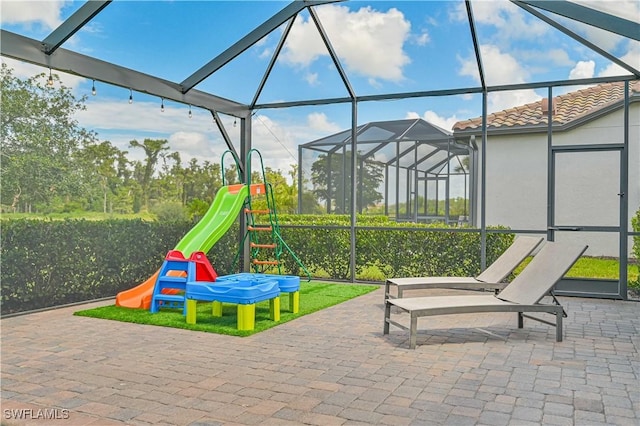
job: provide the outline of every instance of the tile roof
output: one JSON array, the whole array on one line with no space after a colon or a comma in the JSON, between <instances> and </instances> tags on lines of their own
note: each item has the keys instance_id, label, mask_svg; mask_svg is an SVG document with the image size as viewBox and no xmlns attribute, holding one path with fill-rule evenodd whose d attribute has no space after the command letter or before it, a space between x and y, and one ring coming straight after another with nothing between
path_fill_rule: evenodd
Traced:
<instances>
[{"instance_id":1,"label":"tile roof","mask_svg":"<svg viewBox=\"0 0 640 426\"><path fill-rule=\"evenodd\" d=\"M553 98L553 104L555 111L553 115L553 125L565 125L573 121L596 112L606 107L622 101L624 96L624 82L612 82L598 85L561 95ZM491 114L487 116L487 126L494 129L514 127L547 125L547 112L543 110L543 104L548 104L547 97L539 101L508 109ZM480 129L482 124L482 116L471 119L457 122L453 127L454 132L468 130ZM640 94L640 80L630 81L630 91L632 95Z\"/></svg>"}]
</instances>

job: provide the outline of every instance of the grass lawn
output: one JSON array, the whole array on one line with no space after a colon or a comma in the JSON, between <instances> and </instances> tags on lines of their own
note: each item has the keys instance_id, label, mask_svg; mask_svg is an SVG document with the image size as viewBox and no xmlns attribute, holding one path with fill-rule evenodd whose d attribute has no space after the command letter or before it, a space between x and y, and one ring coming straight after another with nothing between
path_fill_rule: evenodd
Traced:
<instances>
[{"instance_id":1,"label":"grass lawn","mask_svg":"<svg viewBox=\"0 0 640 426\"><path fill-rule=\"evenodd\" d=\"M566 275L569 277L593 278L612 279L618 279L619 275L619 260L613 259L590 257L581 257ZM639 265L629 263L627 269L629 286L637 286L639 275ZM533 258L528 258L516 269L515 274L519 273L530 261Z\"/></svg>"},{"instance_id":2,"label":"grass lawn","mask_svg":"<svg viewBox=\"0 0 640 426\"><path fill-rule=\"evenodd\" d=\"M197 323L192 325L187 323L181 311L167 309L155 314L151 313L147 310L117 307L113 305L75 312L75 315L127 322L185 329L237 336L248 336L300 317L343 302L370 292L380 287L375 285L360 285L328 283L313 281L301 283L300 292L300 303L299 314L290 313L288 293L281 296L281 318L278 323L269 319L269 301L257 303L255 313L255 329L248 331L237 330L236 304L223 304L223 317L212 317L212 304L208 302L199 302L197 310Z\"/></svg>"}]
</instances>

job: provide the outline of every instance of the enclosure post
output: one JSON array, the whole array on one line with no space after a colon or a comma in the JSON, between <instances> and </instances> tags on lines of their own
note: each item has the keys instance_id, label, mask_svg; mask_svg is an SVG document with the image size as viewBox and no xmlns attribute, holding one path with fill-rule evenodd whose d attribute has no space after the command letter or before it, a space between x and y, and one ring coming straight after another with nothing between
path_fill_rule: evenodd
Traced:
<instances>
[{"instance_id":1,"label":"enclosure post","mask_svg":"<svg viewBox=\"0 0 640 426\"><path fill-rule=\"evenodd\" d=\"M389 202L388 196L389 198L389 168L388 164L385 164L385 189L384 197L385 201L384 208L384 215L386 216L390 215L388 210Z\"/></svg>"},{"instance_id":2,"label":"enclosure post","mask_svg":"<svg viewBox=\"0 0 640 426\"><path fill-rule=\"evenodd\" d=\"M351 138L351 177L350 222L350 276L351 282L355 282L356 276L356 228L356 198L357 178L356 174L357 164L357 101L354 97L352 103L352 115Z\"/></svg>"},{"instance_id":3,"label":"enclosure post","mask_svg":"<svg viewBox=\"0 0 640 426\"><path fill-rule=\"evenodd\" d=\"M251 114L247 114L247 116L240 119L240 154L239 159L245 172L245 182L248 186L251 181L251 164L248 163L247 158L248 152L252 149L251 130ZM242 271L246 272L250 271L250 248L248 243L243 245L245 241L244 237L248 231L246 217L244 213L240 213L240 222L239 245L242 249Z\"/></svg>"},{"instance_id":4,"label":"enclosure post","mask_svg":"<svg viewBox=\"0 0 640 426\"><path fill-rule=\"evenodd\" d=\"M303 182L302 159L302 147L300 144L298 147L298 166L297 170L298 174L297 178L298 182L298 201L297 214L303 214L302 205L302 198Z\"/></svg>"},{"instance_id":5,"label":"enclosure post","mask_svg":"<svg viewBox=\"0 0 640 426\"><path fill-rule=\"evenodd\" d=\"M471 135L469 142L470 148L469 154L471 158L470 163L469 188L469 223L477 227L478 201L478 148L475 135Z\"/></svg>"},{"instance_id":6,"label":"enclosure post","mask_svg":"<svg viewBox=\"0 0 640 426\"><path fill-rule=\"evenodd\" d=\"M487 238L486 225L486 179L487 135L487 97L488 93L485 88L483 91L482 101L483 99L482 108L482 138L481 177L481 217L480 236L481 234L481 270L486 270L486 242Z\"/></svg>"},{"instance_id":7,"label":"enclosure post","mask_svg":"<svg viewBox=\"0 0 640 426\"><path fill-rule=\"evenodd\" d=\"M481 187L482 191L481 208L481 227L480 231L481 243L481 268L483 271L486 267L486 190L486 182L487 130L487 99L488 91L485 79L485 75L480 48L476 32L475 23L472 7L470 0L465 0L465 4L472 38L482 91L483 100L482 109L482 156Z\"/></svg>"},{"instance_id":8,"label":"enclosure post","mask_svg":"<svg viewBox=\"0 0 640 426\"><path fill-rule=\"evenodd\" d=\"M331 150L327 155L327 160L326 164L327 170L327 179L326 183L327 187L327 191L326 210L327 214L331 214L331 205L333 196L332 187L332 159L333 153ZM336 205L337 203L337 197L336 199Z\"/></svg>"},{"instance_id":9,"label":"enclosure post","mask_svg":"<svg viewBox=\"0 0 640 426\"><path fill-rule=\"evenodd\" d=\"M553 151L552 133L553 105L553 95L552 88L551 85L548 89L548 103L549 105L547 115L547 146L548 150L547 179L547 241L554 241L555 235L553 228L554 224L555 204L555 157Z\"/></svg>"},{"instance_id":10,"label":"enclosure post","mask_svg":"<svg viewBox=\"0 0 640 426\"><path fill-rule=\"evenodd\" d=\"M396 144L395 167L396 167L395 194L396 198L395 203L395 213L396 223L399 219L399 203L400 205L399 198L399 192L400 170L399 158L400 156L400 144Z\"/></svg>"},{"instance_id":11,"label":"enclosure post","mask_svg":"<svg viewBox=\"0 0 640 426\"><path fill-rule=\"evenodd\" d=\"M619 221L620 225L619 238L619 291L624 301L628 299L628 273L627 269L628 263L628 224L629 220L628 215L629 204L627 195L629 192L629 178L628 174L629 160L629 129L630 125L629 120L629 81L625 81L624 86L624 113L623 148L621 153L620 180L620 189L619 193L620 203L620 216Z\"/></svg>"},{"instance_id":12,"label":"enclosure post","mask_svg":"<svg viewBox=\"0 0 640 426\"><path fill-rule=\"evenodd\" d=\"M451 139L449 138L447 142L447 176L445 182L445 222L448 226L450 223L450 180L451 172L450 168L451 158Z\"/></svg>"}]
</instances>

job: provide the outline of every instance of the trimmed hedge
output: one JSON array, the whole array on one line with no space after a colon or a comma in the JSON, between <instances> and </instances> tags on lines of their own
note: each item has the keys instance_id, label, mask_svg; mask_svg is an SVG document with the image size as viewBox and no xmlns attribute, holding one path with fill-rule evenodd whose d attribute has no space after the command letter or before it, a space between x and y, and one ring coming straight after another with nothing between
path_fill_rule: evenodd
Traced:
<instances>
[{"instance_id":1,"label":"trimmed hedge","mask_svg":"<svg viewBox=\"0 0 640 426\"><path fill-rule=\"evenodd\" d=\"M143 281L159 268L166 254L194 224L186 222L166 223L137 220L116 220L98 221L72 220L54 221L21 219L2 222L2 244L0 248L1 312L5 314L54 306L105 297L110 297ZM218 243L217 248L235 253L237 245L230 236L226 236ZM222 262L223 268L230 266L229 255L225 254L211 257L226 260L226 264Z\"/></svg>"},{"instance_id":2,"label":"trimmed hedge","mask_svg":"<svg viewBox=\"0 0 640 426\"><path fill-rule=\"evenodd\" d=\"M384 217L358 216L356 232L356 279L371 281L383 281L388 277L409 276L436 276L451 275L474 276L481 272L480 233L452 226L450 231L442 231L446 226L442 224L399 223ZM279 215L283 238L314 276L342 280L350 280L350 216L330 215ZM515 239L514 233L496 233L487 235L487 264L493 262ZM283 260L286 270L293 274L304 275L292 256L284 256ZM303 228L303 226L315 226L319 228Z\"/></svg>"},{"instance_id":3,"label":"trimmed hedge","mask_svg":"<svg viewBox=\"0 0 640 426\"><path fill-rule=\"evenodd\" d=\"M194 224L187 222L147 222L140 220L107 220L103 221L59 220L2 220L2 243L0 251L1 312L6 314L113 296L142 282L159 268L167 251L173 248ZM394 223L383 217L357 217L356 242L356 278L363 280L381 281L392 276L431 275L475 275L480 272L480 236L477 232L433 231L434 227L444 226ZM350 280L349 248L350 244L349 217L332 215L279 215L282 237L315 277L342 280ZM238 227L237 223L215 245L207 255L220 275L232 273L238 248ZM487 264L491 263L513 240L514 234L488 234ZM292 255L284 255L282 259L286 274L305 275Z\"/></svg>"}]
</instances>

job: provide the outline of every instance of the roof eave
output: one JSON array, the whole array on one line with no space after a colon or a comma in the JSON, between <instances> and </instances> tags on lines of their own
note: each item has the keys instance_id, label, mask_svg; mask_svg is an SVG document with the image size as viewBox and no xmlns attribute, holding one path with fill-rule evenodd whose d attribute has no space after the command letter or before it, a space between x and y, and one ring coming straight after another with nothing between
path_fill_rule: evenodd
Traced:
<instances>
[{"instance_id":1,"label":"roof eave","mask_svg":"<svg viewBox=\"0 0 640 426\"><path fill-rule=\"evenodd\" d=\"M618 101L585 115L572 120L566 123L552 125L552 130L558 132L567 131L611 113L617 110L622 109L624 105L624 101ZM531 125L495 127L487 126L487 135L529 134L532 133L546 133L548 126L546 123ZM455 138L464 137L473 135L477 136L482 134L482 127L460 130L454 130L453 134ZM633 93L629 100L629 104L640 102L640 93Z\"/></svg>"}]
</instances>

